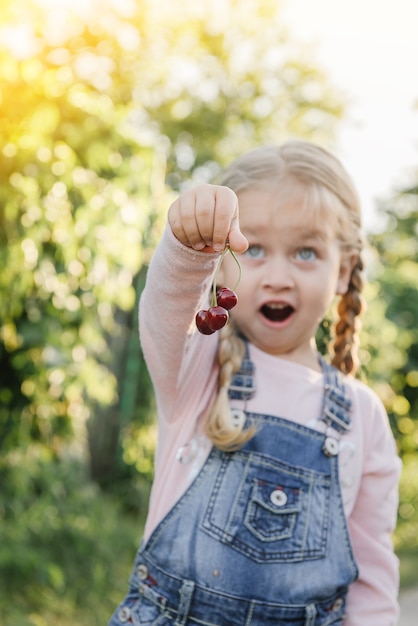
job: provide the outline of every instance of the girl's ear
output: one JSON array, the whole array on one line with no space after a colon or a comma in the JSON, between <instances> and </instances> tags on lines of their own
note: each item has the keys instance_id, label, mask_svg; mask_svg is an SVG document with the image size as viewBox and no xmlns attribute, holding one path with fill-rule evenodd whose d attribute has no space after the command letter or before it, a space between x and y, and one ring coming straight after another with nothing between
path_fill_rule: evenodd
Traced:
<instances>
[{"instance_id":1,"label":"girl's ear","mask_svg":"<svg viewBox=\"0 0 418 626\"><path fill-rule=\"evenodd\" d=\"M357 262L358 258L357 254L345 255L341 260L340 269L337 283L336 292L337 295L343 295L347 292L352 272Z\"/></svg>"}]
</instances>

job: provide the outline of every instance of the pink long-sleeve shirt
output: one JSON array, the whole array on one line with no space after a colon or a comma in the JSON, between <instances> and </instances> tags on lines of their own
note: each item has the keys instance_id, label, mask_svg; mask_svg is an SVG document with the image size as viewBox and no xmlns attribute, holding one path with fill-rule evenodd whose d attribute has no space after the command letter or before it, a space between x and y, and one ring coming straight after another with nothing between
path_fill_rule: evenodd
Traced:
<instances>
[{"instance_id":1,"label":"pink long-sleeve shirt","mask_svg":"<svg viewBox=\"0 0 418 626\"><path fill-rule=\"evenodd\" d=\"M146 285L140 301L140 336L145 357L155 390L159 430L155 462L155 473L144 536L145 541L185 491L205 461L211 445L203 434L204 421L217 390L217 373L216 356L218 333L206 337L195 330L194 317L198 309L207 307L208 296L219 255L195 251L181 244L167 228L150 264ZM352 429L343 436L339 460L343 502L354 553L359 569L359 579L350 586L347 601L347 615L343 626L396 626L399 615L398 596L398 560L394 553L391 536L396 522L400 463L384 407L374 392L360 381L349 376L344 380L352 403ZM324 380L321 373L294 362L266 353L250 345L250 356L255 366L257 394L247 402L248 411L276 415L313 428L323 428L317 418L321 413Z\"/></svg>"}]
</instances>

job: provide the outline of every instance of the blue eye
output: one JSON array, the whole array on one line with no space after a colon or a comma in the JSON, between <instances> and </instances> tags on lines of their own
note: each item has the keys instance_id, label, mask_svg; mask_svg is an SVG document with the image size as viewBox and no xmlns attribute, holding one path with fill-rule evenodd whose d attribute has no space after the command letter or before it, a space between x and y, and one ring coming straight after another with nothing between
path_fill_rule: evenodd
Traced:
<instances>
[{"instance_id":1,"label":"blue eye","mask_svg":"<svg viewBox=\"0 0 418 626\"><path fill-rule=\"evenodd\" d=\"M264 258L265 254L265 252L261 245L250 245L244 254L253 259L259 259Z\"/></svg>"},{"instance_id":2,"label":"blue eye","mask_svg":"<svg viewBox=\"0 0 418 626\"><path fill-rule=\"evenodd\" d=\"M297 258L303 261L313 261L318 257L314 249L306 247L308 248L302 248L298 250L296 254Z\"/></svg>"}]
</instances>

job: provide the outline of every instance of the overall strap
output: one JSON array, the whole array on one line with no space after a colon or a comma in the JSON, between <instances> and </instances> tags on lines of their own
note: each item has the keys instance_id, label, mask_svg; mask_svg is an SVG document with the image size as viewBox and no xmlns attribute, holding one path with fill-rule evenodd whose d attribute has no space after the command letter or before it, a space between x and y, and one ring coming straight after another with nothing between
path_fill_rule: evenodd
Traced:
<instances>
[{"instance_id":1,"label":"overall strap","mask_svg":"<svg viewBox=\"0 0 418 626\"><path fill-rule=\"evenodd\" d=\"M324 398L321 419L325 422L327 426L342 434L351 429L351 402L346 393L343 374L333 366L327 363L323 357L319 355L319 361L323 371L324 377ZM254 365L250 359L249 353L248 342L244 340L245 346L245 354L239 371L235 373L232 379L228 394L230 399L235 400L247 400L253 397L256 391L255 383L254 379L255 371Z\"/></svg>"},{"instance_id":2,"label":"overall strap","mask_svg":"<svg viewBox=\"0 0 418 626\"><path fill-rule=\"evenodd\" d=\"M245 348L245 354L239 371L234 374L232 378L228 393L230 399L237 400L247 400L253 397L256 390L254 376L255 368L249 356L248 342L244 340Z\"/></svg>"},{"instance_id":3,"label":"overall strap","mask_svg":"<svg viewBox=\"0 0 418 626\"><path fill-rule=\"evenodd\" d=\"M323 370L325 382L324 387L324 399L322 413L322 420L330 427L342 434L346 433L351 427L351 401L346 393L343 374L333 366L329 364L320 356L320 363Z\"/></svg>"}]
</instances>

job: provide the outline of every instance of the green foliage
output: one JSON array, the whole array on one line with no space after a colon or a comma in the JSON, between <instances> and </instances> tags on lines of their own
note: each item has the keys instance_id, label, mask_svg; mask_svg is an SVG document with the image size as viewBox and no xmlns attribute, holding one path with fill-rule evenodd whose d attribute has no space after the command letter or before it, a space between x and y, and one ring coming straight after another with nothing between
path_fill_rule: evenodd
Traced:
<instances>
[{"instance_id":1,"label":"green foliage","mask_svg":"<svg viewBox=\"0 0 418 626\"><path fill-rule=\"evenodd\" d=\"M416 565L418 550L418 527L417 468L416 457L418 446L418 294L417 286L418 268L418 241L417 234L418 212L418 189L414 187L397 194L381 208L386 220L385 229L371 237L375 257L371 272L371 283L368 288L367 300L369 304L362 340L363 348L361 355L369 381L384 401L403 462L403 471L400 488L400 500L398 524L395 539L398 551L402 555L408 554L403 575L406 581L410 579L407 563Z\"/></svg>"},{"instance_id":2,"label":"green foliage","mask_svg":"<svg viewBox=\"0 0 418 626\"><path fill-rule=\"evenodd\" d=\"M225 6L200 5L184 0L179 7L165 1L142 0L136 3L91 1L83 8L19 0L3 3L4 29L0 29L0 72L3 78L0 96L0 246L0 362L4 376L0 384L0 447L4 452L37 440L59 455L62 443L71 440L82 450L87 435L92 476L103 486L127 472L124 433L151 421L152 395L137 341L136 304L143 282L145 265L163 224L163 217L174 189L193 182L210 180L221 165L254 143L296 134L330 142L335 124L342 111L341 99L322 74L304 59L295 59L280 21L280 5L269 0L247 0L244 13L237 1Z\"/></svg>"},{"instance_id":3,"label":"green foliage","mask_svg":"<svg viewBox=\"0 0 418 626\"><path fill-rule=\"evenodd\" d=\"M2 530L0 549L0 613L3 626L18 624L40 626L50 623L71 624L105 624L126 591L130 567L141 534L144 515L132 517L123 514L120 504L116 499L105 496L88 479L82 466L71 460L57 462L42 448L31 447L27 454L13 452L2 464L0 471L1 492L0 497L0 522Z\"/></svg>"},{"instance_id":4,"label":"green foliage","mask_svg":"<svg viewBox=\"0 0 418 626\"><path fill-rule=\"evenodd\" d=\"M46 35L41 9L27 3L19 3L24 13L18 17L22 24L33 18L33 42L37 43L36 52L27 57L17 58L5 47L0 48L0 69L4 80L0 102L0 144L4 146L0 158L0 260L3 270L0 277L0 361L4 374L0 387L0 447L6 451L35 440L58 452L63 440L82 439L87 418L102 407L117 406L123 374L124 345L134 320L132 313L136 298L135 277L143 263L144 251L151 242L154 225L153 184L158 185L154 148L140 145L128 131L126 120L135 83L131 54L125 42L98 24L93 28L77 19L77 38L70 30ZM128 25L119 16L119 27Z\"/></svg>"},{"instance_id":5,"label":"green foliage","mask_svg":"<svg viewBox=\"0 0 418 626\"><path fill-rule=\"evenodd\" d=\"M394 538L396 550L400 560L401 585L404 587L412 586L416 586L417 578L418 554L418 461L409 454L405 459L403 469L400 486L400 498L398 523Z\"/></svg>"},{"instance_id":6,"label":"green foliage","mask_svg":"<svg viewBox=\"0 0 418 626\"><path fill-rule=\"evenodd\" d=\"M384 231L373 236L372 241L379 258L379 263L375 268L373 279L374 296L371 300L370 316L373 326L369 325L367 330L370 353L369 371L378 385L389 414L392 426L399 442L400 450L407 462L409 455L413 458L418 448L418 293L417 285L418 269L418 242L416 225L418 220L418 191L413 188L398 194L382 209L387 219L387 225Z\"/></svg>"},{"instance_id":7,"label":"green foliage","mask_svg":"<svg viewBox=\"0 0 418 626\"><path fill-rule=\"evenodd\" d=\"M401 482L400 494L399 517L399 522L396 534L396 545L399 550L403 550L407 549L413 552L418 552L418 463L417 458L408 457L404 464Z\"/></svg>"}]
</instances>

